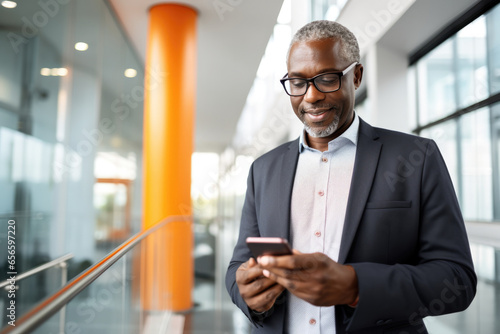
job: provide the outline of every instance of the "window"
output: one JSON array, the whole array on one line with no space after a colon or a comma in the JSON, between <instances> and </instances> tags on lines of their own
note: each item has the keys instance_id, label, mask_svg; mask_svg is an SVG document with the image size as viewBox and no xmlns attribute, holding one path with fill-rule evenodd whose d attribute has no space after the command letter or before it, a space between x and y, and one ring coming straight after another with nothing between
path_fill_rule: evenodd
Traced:
<instances>
[{"instance_id":1,"label":"window","mask_svg":"<svg viewBox=\"0 0 500 334\"><path fill-rule=\"evenodd\" d=\"M459 199L465 220L485 221L500 220L500 118L500 59L500 23L500 6L499 5L475 19L414 63L411 70L414 74L417 109L417 134L434 139L438 144L445 159Z\"/></svg>"}]
</instances>

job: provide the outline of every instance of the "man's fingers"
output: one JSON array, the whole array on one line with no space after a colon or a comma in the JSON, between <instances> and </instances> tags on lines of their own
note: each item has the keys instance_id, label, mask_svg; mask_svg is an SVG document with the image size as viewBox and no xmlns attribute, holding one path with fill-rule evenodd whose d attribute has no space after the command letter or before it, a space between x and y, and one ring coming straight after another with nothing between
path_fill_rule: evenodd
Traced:
<instances>
[{"instance_id":1,"label":"man's fingers","mask_svg":"<svg viewBox=\"0 0 500 334\"><path fill-rule=\"evenodd\" d=\"M279 286L273 281L263 276L262 277L247 285L243 285L239 286L240 293L243 298L249 307L256 310L257 305L261 307L266 304L270 301L273 301L273 296L280 291L284 291L284 288Z\"/></svg>"},{"instance_id":2,"label":"man's fingers","mask_svg":"<svg viewBox=\"0 0 500 334\"><path fill-rule=\"evenodd\" d=\"M298 253L299 254L280 256L264 256L259 259L259 263L262 267L267 269L279 267L279 268L299 270L311 270L318 269L325 265L328 258L323 254L319 253L308 254L304 254Z\"/></svg>"},{"instance_id":3,"label":"man's fingers","mask_svg":"<svg viewBox=\"0 0 500 334\"><path fill-rule=\"evenodd\" d=\"M279 295L284 291L284 287L281 286L273 282L273 285L266 290L255 296L247 301L247 305L253 310L257 312L263 312L269 310L274 304Z\"/></svg>"},{"instance_id":4,"label":"man's fingers","mask_svg":"<svg viewBox=\"0 0 500 334\"><path fill-rule=\"evenodd\" d=\"M307 281L309 280L311 275L308 271L300 270L295 270L279 268L271 267L273 268L265 269L263 271L263 275L271 279L278 277L284 278L289 280L302 281ZM272 273L273 275L270 274Z\"/></svg>"},{"instance_id":5,"label":"man's fingers","mask_svg":"<svg viewBox=\"0 0 500 334\"><path fill-rule=\"evenodd\" d=\"M277 283L291 292L295 294L295 291L302 282L303 281L299 280L293 279L278 275L273 271L264 269L263 272L264 276Z\"/></svg>"},{"instance_id":6,"label":"man's fingers","mask_svg":"<svg viewBox=\"0 0 500 334\"><path fill-rule=\"evenodd\" d=\"M310 287L310 282L307 280L299 280L291 279L279 276L272 272L267 270L263 270L264 275L270 279L274 281L280 286L286 289L297 297L306 301L309 301L311 298L316 296L317 291L314 292L314 294L311 294Z\"/></svg>"},{"instance_id":7,"label":"man's fingers","mask_svg":"<svg viewBox=\"0 0 500 334\"><path fill-rule=\"evenodd\" d=\"M258 267L257 262L256 264L255 259L251 258L250 260L246 262L241 265L240 266L236 272L236 280L238 284L248 284L255 280L256 279L262 276L262 269Z\"/></svg>"},{"instance_id":8,"label":"man's fingers","mask_svg":"<svg viewBox=\"0 0 500 334\"><path fill-rule=\"evenodd\" d=\"M241 264L240 267L241 269L245 269L253 267L257 265L257 263L255 259L254 258L250 258L249 260Z\"/></svg>"},{"instance_id":9,"label":"man's fingers","mask_svg":"<svg viewBox=\"0 0 500 334\"><path fill-rule=\"evenodd\" d=\"M265 277L261 277L255 280L249 284L245 287L247 297L252 297L259 294L268 289L272 286L276 284L276 282Z\"/></svg>"},{"instance_id":10,"label":"man's fingers","mask_svg":"<svg viewBox=\"0 0 500 334\"><path fill-rule=\"evenodd\" d=\"M295 268L295 256L291 255L286 255L282 256L264 256L260 257L258 262L263 268L278 267L293 269Z\"/></svg>"},{"instance_id":11,"label":"man's fingers","mask_svg":"<svg viewBox=\"0 0 500 334\"><path fill-rule=\"evenodd\" d=\"M247 267L253 267L257 265L257 261L253 258L251 258L247 261L248 265Z\"/></svg>"}]
</instances>

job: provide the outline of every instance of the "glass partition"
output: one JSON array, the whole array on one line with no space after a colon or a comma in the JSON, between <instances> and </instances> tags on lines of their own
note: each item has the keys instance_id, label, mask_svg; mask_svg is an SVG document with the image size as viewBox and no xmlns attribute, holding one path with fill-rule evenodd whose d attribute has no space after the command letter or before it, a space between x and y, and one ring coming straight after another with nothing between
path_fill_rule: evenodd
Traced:
<instances>
[{"instance_id":1,"label":"glass partition","mask_svg":"<svg viewBox=\"0 0 500 334\"><path fill-rule=\"evenodd\" d=\"M173 274L162 269L166 267L161 255L165 241L164 232L172 226L167 223L129 248L123 248L123 255L93 280L93 275L109 264L102 261L99 266L92 269L68 283L70 287L75 286L85 279L90 278L90 284L78 293L57 312L43 321L32 333L48 334L65 333L119 334L152 333L225 333L246 334L250 332L251 325L240 310L217 306L218 298L211 284L197 277L193 291L193 308L183 313L174 313L164 309L166 297L162 296L157 286L161 283L161 279ZM152 262L151 273L146 270L145 262ZM44 310L48 310L49 304L44 304ZM105 259L113 257L114 251Z\"/></svg>"},{"instance_id":2,"label":"glass partition","mask_svg":"<svg viewBox=\"0 0 500 334\"><path fill-rule=\"evenodd\" d=\"M460 118L460 123L461 133L460 144L464 154L461 155L462 185L462 212L465 219L472 220L493 221L493 209L492 154L490 128L490 112L489 108L483 108L474 112L468 113Z\"/></svg>"},{"instance_id":3,"label":"glass partition","mask_svg":"<svg viewBox=\"0 0 500 334\"><path fill-rule=\"evenodd\" d=\"M65 333L92 333L96 334L131 333L140 333L145 324L145 316L141 308L140 295L141 269L140 271L141 242L126 254L68 303L65 308L53 316L32 333L48 334Z\"/></svg>"},{"instance_id":4,"label":"glass partition","mask_svg":"<svg viewBox=\"0 0 500 334\"><path fill-rule=\"evenodd\" d=\"M471 249L475 268L478 279L477 292L474 300L466 311L442 316L425 318L425 322L429 333L446 333L450 334L473 333L482 334L497 333L500 328L500 320L498 316L500 309L500 249L491 246L476 244L471 244Z\"/></svg>"},{"instance_id":5,"label":"glass partition","mask_svg":"<svg viewBox=\"0 0 500 334\"><path fill-rule=\"evenodd\" d=\"M105 0L76 0L72 1L18 1L15 8L0 7L0 190L0 280L7 279L7 221L12 220L16 223L15 251L16 272L19 274L67 253L75 254L67 269L71 279L140 229L141 205L140 197L142 144L142 119L144 66L129 43L108 4ZM17 299L21 311L28 308L58 288L59 282L47 271L20 283ZM115 193L114 203L121 204L108 207L106 216L95 203L109 193L100 191L101 179L114 180L115 184L126 186ZM5 311L3 307L0 316L5 321Z\"/></svg>"},{"instance_id":6,"label":"glass partition","mask_svg":"<svg viewBox=\"0 0 500 334\"><path fill-rule=\"evenodd\" d=\"M465 219L472 221L500 221L500 198L498 132L499 99L498 92L499 54L498 23L496 19L500 14L500 6L498 5L474 20L418 61L414 67L415 92L418 117L417 134L435 139L443 153L455 186Z\"/></svg>"}]
</instances>

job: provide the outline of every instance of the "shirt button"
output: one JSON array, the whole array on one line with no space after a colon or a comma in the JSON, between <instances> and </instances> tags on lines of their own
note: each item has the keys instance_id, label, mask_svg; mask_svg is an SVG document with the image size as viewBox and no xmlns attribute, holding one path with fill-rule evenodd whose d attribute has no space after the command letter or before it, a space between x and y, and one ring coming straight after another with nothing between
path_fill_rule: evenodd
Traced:
<instances>
[{"instance_id":1,"label":"shirt button","mask_svg":"<svg viewBox=\"0 0 500 334\"><path fill-rule=\"evenodd\" d=\"M316 324L316 320L313 318L312 317L309 321L310 326L311 325L315 325Z\"/></svg>"},{"instance_id":2,"label":"shirt button","mask_svg":"<svg viewBox=\"0 0 500 334\"><path fill-rule=\"evenodd\" d=\"M324 191L319 191L318 194L320 196L324 196Z\"/></svg>"},{"instance_id":3,"label":"shirt button","mask_svg":"<svg viewBox=\"0 0 500 334\"><path fill-rule=\"evenodd\" d=\"M320 237L321 236L321 232L319 231L315 231L314 235L317 237Z\"/></svg>"},{"instance_id":4,"label":"shirt button","mask_svg":"<svg viewBox=\"0 0 500 334\"><path fill-rule=\"evenodd\" d=\"M328 158L324 157L322 157L322 162L328 162Z\"/></svg>"}]
</instances>

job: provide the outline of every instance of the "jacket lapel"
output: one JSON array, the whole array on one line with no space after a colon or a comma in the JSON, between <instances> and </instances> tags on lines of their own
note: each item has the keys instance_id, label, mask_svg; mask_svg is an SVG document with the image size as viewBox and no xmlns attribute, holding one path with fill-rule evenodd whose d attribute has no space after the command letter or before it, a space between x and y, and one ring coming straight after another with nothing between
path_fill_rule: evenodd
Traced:
<instances>
[{"instance_id":1,"label":"jacket lapel","mask_svg":"<svg viewBox=\"0 0 500 334\"><path fill-rule=\"evenodd\" d=\"M382 144L376 140L378 136L372 127L360 119L360 125L355 162L347 206L339 256L339 263L345 262L361 219L372 185L376 172Z\"/></svg>"},{"instance_id":2,"label":"jacket lapel","mask_svg":"<svg viewBox=\"0 0 500 334\"><path fill-rule=\"evenodd\" d=\"M280 183L279 187L282 187L282 191L283 196L280 197L279 202L280 217L283 217L281 228L281 237L290 240L291 199L293 186L299 155L299 140L297 139L290 143L283 155L282 161Z\"/></svg>"}]
</instances>

